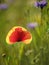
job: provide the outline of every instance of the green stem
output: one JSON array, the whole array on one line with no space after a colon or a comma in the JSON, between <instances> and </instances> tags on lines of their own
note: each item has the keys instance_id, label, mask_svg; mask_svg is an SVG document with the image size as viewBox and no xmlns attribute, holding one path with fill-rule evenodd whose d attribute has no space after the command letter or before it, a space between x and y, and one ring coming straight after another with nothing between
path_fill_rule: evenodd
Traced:
<instances>
[{"instance_id":1,"label":"green stem","mask_svg":"<svg viewBox=\"0 0 49 65\"><path fill-rule=\"evenodd\" d=\"M42 22L43 16L43 9L41 9L41 25L43 25L43 20Z\"/></svg>"},{"instance_id":2,"label":"green stem","mask_svg":"<svg viewBox=\"0 0 49 65\"><path fill-rule=\"evenodd\" d=\"M19 61L20 61L22 56L24 45L25 44L21 44L20 50L19 53Z\"/></svg>"},{"instance_id":3,"label":"green stem","mask_svg":"<svg viewBox=\"0 0 49 65\"><path fill-rule=\"evenodd\" d=\"M15 61L17 61L17 65L20 65L22 55L23 51L24 45L22 42L20 45L19 52L18 56L19 56L17 60ZM13 46L15 51L16 52L15 46Z\"/></svg>"}]
</instances>

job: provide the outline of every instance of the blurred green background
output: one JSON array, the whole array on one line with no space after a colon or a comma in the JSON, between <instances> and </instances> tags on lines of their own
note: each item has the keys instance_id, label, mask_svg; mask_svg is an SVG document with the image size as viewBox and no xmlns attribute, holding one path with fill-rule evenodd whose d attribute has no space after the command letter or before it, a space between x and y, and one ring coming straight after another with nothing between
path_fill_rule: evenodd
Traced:
<instances>
[{"instance_id":1,"label":"blurred green background","mask_svg":"<svg viewBox=\"0 0 49 65\"><path fill-rule=\"evenodd\" d=\"M7 9L0 9L0 65L49 65L49 1L47 0L48 3L46 7L43 8L42 15L43 15L42 18L43 25L42 26L40 25L41 21L41 12L40 8L38 8L34 7L34 2L37 0L0 0L0 4L5 3L9 6L8 7ZM17 43L13 45L8 45L6 42L6 36L9 31L12 27L14 27L15 26L22 26L27 29L27 30L31 32L32 36L32 42L31 43L27 45L23 43L19 42L21 43ZM31 23L29 22L36 22L41 26L39 26L34 29L30 29L27 27L27 23Z\"/></svg>"}]
</instances>

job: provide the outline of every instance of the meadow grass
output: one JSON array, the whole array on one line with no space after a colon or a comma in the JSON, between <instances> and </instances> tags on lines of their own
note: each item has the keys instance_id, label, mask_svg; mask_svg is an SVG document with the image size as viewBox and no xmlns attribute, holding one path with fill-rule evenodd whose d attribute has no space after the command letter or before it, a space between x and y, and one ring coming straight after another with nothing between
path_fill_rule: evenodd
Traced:
<instances>
[{"instance_id":1,"label":"meadow grass","mask_svg":"<svg viewBox=\"0 0 49 65\"><path fill-rule=\"evenodd\" d=\"M49 3L48 4L46 7L44 7L42 14L43 15L42 18L43 25L40 25L41 23L41 12L40 8L37 8L32 5L30 6L31 5L27 5L28 0L27 1L25 0L24 1L22 0L20 1L22 2L16 5L17 1L13 3L9 4L8 2L9 8L5 10L0 10L0 65L49 65L49 8L48 10L49 6ZM32 40L30 44L27 45L21 42L20 43L16 43L13 45L8 45L6 42L6 36L9 31L12 27L14 27L15 26L22 26L31 32L32 36ZM26 24L31 22L35 22L39 23L39 25L39 26L33 29L34 28L30 29L26 27L28 26ZM48 2L49 2L49 1L47 0Z\"/></svg>"}]
</instances>

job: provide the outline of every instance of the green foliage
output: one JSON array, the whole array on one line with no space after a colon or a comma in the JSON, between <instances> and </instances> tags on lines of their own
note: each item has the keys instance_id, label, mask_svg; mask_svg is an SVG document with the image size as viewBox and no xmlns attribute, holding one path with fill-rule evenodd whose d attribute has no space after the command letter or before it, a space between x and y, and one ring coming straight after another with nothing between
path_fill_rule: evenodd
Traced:
<instances>
[{"instance_id":1,"label":"green foliage","mask_svg":"<svg viewBox=\"0 0 49 65\"><path fill-rule=\"evenodd\" d=\"M31 6L27 4L29 1L30 0L21 0L19 1L21 2L17 2L20 0L17 1L18 0L14 0L14 2L10 4L8 2L9 8L5 10L0 10L0 65L49 65L49 29L48 31L49 27L49 8L48 10L49 6L47 5L48 6L44 7L42 14L43 14L42 18L43 17L42 19L43 25L40 25L41 21L40 16L41 16L41 12L39 8L37 8L32 5ZM9 30L14 26L18 26L19 25L24 27L27 28L26 24L30 22L34 22L37 21L38 22L40 26L34 29L29 29L30 33L31 31L32 37L32 42L31 43L27 45L23 43L19 42L21 43L17 43L13 45L9 45L7 44L5 38L6 40L6 36Z\"/></svg>"}]
</instances>

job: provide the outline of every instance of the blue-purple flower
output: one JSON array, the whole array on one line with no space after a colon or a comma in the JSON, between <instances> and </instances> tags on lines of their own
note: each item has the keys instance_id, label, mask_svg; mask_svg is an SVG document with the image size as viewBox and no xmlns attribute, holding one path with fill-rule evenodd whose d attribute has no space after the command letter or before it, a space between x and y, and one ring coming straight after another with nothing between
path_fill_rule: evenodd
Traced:
<instances>
[{"instance_id":1,"label":"blue-purple flower","mask_svg":"<svg viewBox=\"0 0 49 65\"><path fill-rule=\"evenodd\" d=\"M8 7L8 5L4 3L5 4L0 4L0 8L1 10L9 8Z\"/></svg>"},{"instance_id":2,"label":"blue-purple flower","mask_svg":"<svg viewBox=\"0 0 49 65\"><path fill-rule=\"evenodd\" d=\"M47 5L47 1L45 0L41 0L43 1L39 1L35 2L35 6L38 7L42 8L41 9Z\"/></svg>"},{"instance_id":3,"label":"blue-purple flower","mask_svg":"<svg viewBox=\"0 0 49 65\"><path fill-rule=\"evenodd\" d=\"M29 28L34 28L38 26L38 23L36 22L31 22L33 23L28 23L27 26Z\"/></svg>"}]
</instances>

